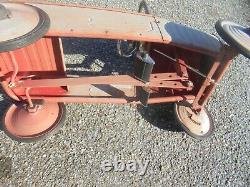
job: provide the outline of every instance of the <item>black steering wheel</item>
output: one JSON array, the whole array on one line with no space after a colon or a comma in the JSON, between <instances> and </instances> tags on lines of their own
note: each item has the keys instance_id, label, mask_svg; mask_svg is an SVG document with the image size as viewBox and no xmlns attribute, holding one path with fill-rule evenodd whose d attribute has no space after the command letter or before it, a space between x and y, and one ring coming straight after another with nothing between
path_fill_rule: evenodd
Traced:
<instances>
[{"instance_id":1,"label":"black steering wheel","mask_svg":"<svg viewBox=\"0 0 250 187\"><path fill-rule=\"evenodd\" d=\"M248 27L244 27L240 25L230 21L222 20L218 20L215 26L215 27L218 33L223 39L225 41L231 46L235 47L241 54L248 58L250 58L250 28Z\"/></svg>"}]
</instances>

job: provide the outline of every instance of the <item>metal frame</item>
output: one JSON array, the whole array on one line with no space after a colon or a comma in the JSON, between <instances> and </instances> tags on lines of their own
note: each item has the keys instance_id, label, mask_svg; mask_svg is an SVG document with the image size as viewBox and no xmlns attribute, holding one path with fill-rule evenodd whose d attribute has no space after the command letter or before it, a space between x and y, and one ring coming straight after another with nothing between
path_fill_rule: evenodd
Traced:
<instances>
[{"instance_id":1,"label":"metal frame","mask_svg":"<svg viewBox=\"0 0 250 187\"><path fill-rule=\"evenodd\" d=\"M231 63L231 59L238 54L232 48L223 44L221 52L217 54L211 52L197 49L175 46L171 44L171 38L162 35L161 29L163 20L149 15L125 12L118 10L111 10L74 5L57 4L53 3L46 4L42 3L28 3L43 9L50 16L52 24L50 29L46 36L28 47L9 52L0 53L0 72L1 84L5 92L13 99L19 101L26 101L32 106L32 100L41 99L46 101L57 102L98 103L140 103L140 99L136 91L138 87L144 87L149 88L150 92L149 104L165 102L177 102L185 100L192 101L192 108L198 111L203 108L220 80ZM133 40L141 42L146 42L147 49L152 57L159 58L153 51L159 48L171 47L177 59L175 64L169 65L172 59L165 59L165 68L162 73L156 72L152 72L149 82L145 83L139 80L132 75L101 76L72 78L67 76L65 72L65 65L63 59L63 52L60 37L100 38L122 40ZM204 56L212 59L210 68L203 77L194 73L189 69L190 61L182 57L179 53L189 56L195 55L192 60L197 61L199 66L199 62L194 58ZM63 20L59 15L62 14L74 14L74 16L79 18L69 25L68 18ZM112 23L102 22L112 16L117 20ZM194 83L195 79L191 76L195 76L204 81L200 83ZM106 94L101 93L98 89L99 85L105 86L101 88ZM156 64L160 70L161 63L156 60ZM90 87L96 87L97 89L90 93ZM123 85L127 85L129 87L120 89Z\"/></svg>"}]
</instances>

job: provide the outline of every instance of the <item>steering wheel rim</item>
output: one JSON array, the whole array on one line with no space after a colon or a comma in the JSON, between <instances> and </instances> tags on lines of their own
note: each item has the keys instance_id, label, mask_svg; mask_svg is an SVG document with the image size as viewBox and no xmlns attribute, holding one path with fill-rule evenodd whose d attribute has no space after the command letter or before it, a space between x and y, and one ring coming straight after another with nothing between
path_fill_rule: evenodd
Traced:
<instances>
[{"instance_id":1,"label":"steering wheel rim","mask_svg":"<svg viewBox=\"0 0 250 187\"><path fill-rule=\"evenodd\" d=\"M229 45L234 47L243 55L248 58L250 58L250 28L244 27L240 25L230 21L222 20L218 20L220 21L217 21L215 26L216 30L223 40L229 44Z\"/></svg>"},{"instance_id":2,"label":"steering wheel rim","mask_svg":"<svg viewBox=\"0 0 250 187\"><path fill-rule=\"evenodd\" d=\"M50 25L50 19L46 12L34 6L25 4L13 3L0 3L1 7L0 8L0 29L2 33L0 36L0 52L4 52L19 49L27 46L33 43L41 38L46 34L49 29ZM29 19L26 18L29 17Z\"/></svg>"}]
</instances>

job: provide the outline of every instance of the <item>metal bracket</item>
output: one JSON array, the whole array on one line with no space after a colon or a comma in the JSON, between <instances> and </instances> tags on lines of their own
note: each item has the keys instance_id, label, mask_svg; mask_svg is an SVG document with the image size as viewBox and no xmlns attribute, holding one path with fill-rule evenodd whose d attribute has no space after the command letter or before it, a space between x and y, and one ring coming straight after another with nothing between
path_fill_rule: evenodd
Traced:
<instances>
[{"instance_id":1,"label":"metal bracket","mask_svg":"<svg viewBox=\"0 0 250 187\"><path fill-rule=\"evenodd\" d=\"M9 52L11 59L12 64L13 66L13 70L14 68L12 75L11 74L11 79L9 83L9 87L12 88L16 86L15 81L17 75L19 70L18 64L16 60L15 55L13 51L11 51Z\"/></svg>"},{"instance_id":2,"label":"metal bracket","mask_svg":"<svg viewBox=\"0 0 250 187\"><path fill-rule=\"evenodd\" d=\"M118 40L117 42L117 46L118 54L123 57L129 58L133 56L136 52L138 49L138 45L137 43L139 42L131 41L133 42L126 41L124 42L127 42L128 45L127 54L123 52L125 51L122 50L122 42L123 42L122 40Z\"/></svg>"},{"instance_id":3,"label":"metal bracket","mask_svg":"<svg viewBox=\"0 0 250 187\"><path fill-rule=\"evenodd\" d=\"M139 100L144 107L147 107L149 98L150 96L150 89L147 87L137 87L137 95L138 93Z\"/></svg>"},{"instance_id":4,"label":"metal bracket","mask_svg":"<svg viewBox=\"0 0 250 187\"><path fill-rule=\"evenodd\" d=\"M208 80L212 83L215 83L215 80L208 76L202 73L198 70L186 64L183 64L179 62L175 59L167 55L162 52L155 49L153 50L158 53L159 54L160 54L170 60L170 62L174 63L178 63L179 64L186 67L188 69L204 78Z\"/></svg>"},{"instance_id":5,"label":"metal bracket","mask_svg":"<svg viewBox=\"0 0 250 187\"><path fill-rule=\"evenodd\" d=\"M149 82L151 73L152 73L153 67L155 63L155 61L150 57L148 53L146 53L138 52L136 56L138 60L135 63L135 70L134 74L136 77L137 78L145 83Z\"/></svg>"}]
</instances>

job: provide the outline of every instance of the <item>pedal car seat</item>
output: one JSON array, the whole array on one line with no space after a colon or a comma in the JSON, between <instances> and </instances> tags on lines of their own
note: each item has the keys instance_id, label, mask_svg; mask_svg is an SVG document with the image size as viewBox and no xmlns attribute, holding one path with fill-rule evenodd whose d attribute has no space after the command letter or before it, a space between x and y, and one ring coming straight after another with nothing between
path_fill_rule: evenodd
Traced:
<instances>
[{"instance_id":1,"label":"pedal car seat","mask_svg":"<svg viewBox=\"0 0 250 187\"><path fill-rule=\"evenodd\" d=\"M165 25L165 30L171 39L171 43L174 45L195 51L201 52L205 52L217 54L221 51L222 43L214 36L203 32L183 25L171 22L166 24Z\"/></svg>"}]
</instances>

